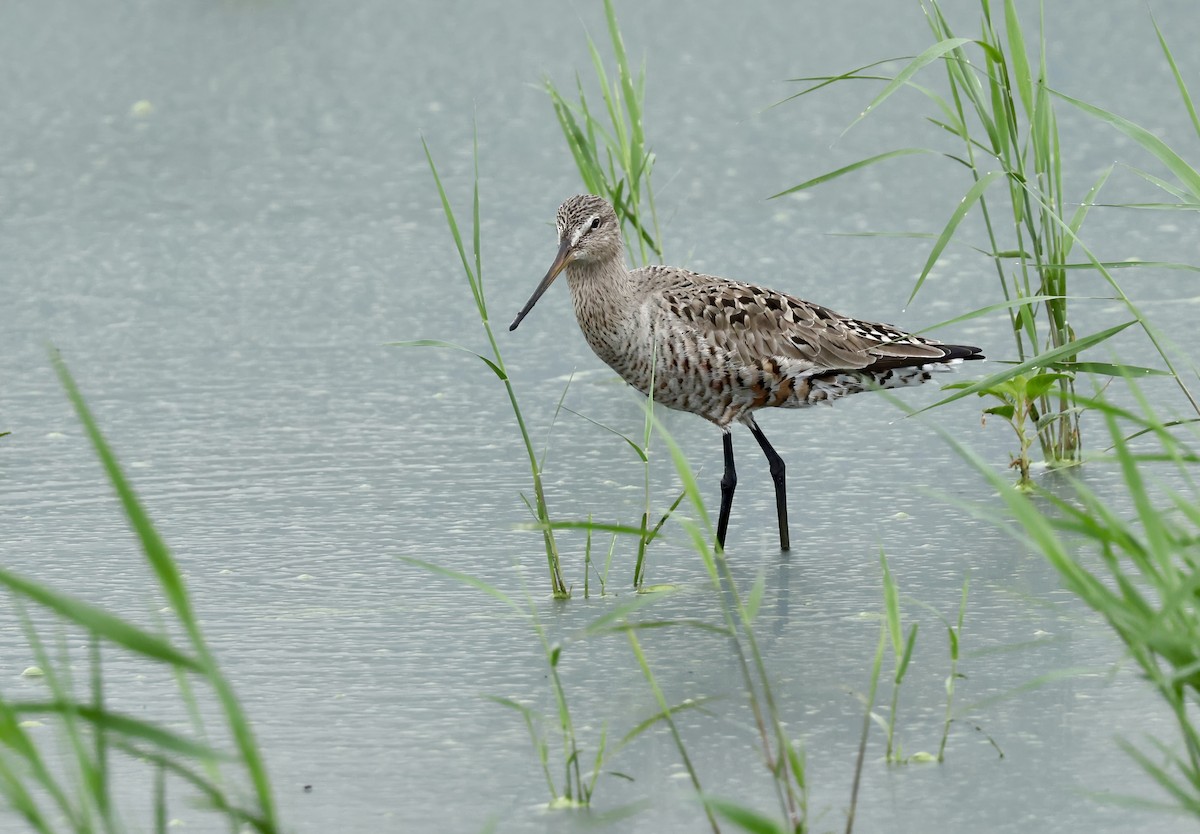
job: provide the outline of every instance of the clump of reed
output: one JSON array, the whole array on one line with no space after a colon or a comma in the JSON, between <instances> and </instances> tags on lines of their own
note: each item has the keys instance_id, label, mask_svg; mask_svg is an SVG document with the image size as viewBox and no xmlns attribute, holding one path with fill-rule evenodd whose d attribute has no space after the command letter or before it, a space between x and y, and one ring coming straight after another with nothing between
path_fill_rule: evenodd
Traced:
<instances>
[{"instance_id":1,"label":"clump of reed","mask_svg":"<svg viewBox=\"0 0 1200 834\"><path fill-rule=\"evenodd\" d=\"M599 114L589 106L581 78L576 74L577 102L570 101L550 79L544 79L544 86L551 99L558 122L587 191L609 199L622 223L628 240L636 242L641 264L649 263L651 256L662 258L661 238L650 177L655 159L646 142L643 123L645 92L645 64L634 78L611 0L604 0L605 15L616 69L616 77L611 79L595 42L588 38L589 51L604 104L603 114Z\"/></svg>"},{"instance_id":2,"label":"clump of reed","mask_svg":"<svg viewBox=\"0 0 1200 834\"><path fill-rule=\"evenodd\" d=\"M1065 192L1055 99L1065 101L1125 133L1167 167L1175 183L1144 172L1137 172L1179 202L1154 205L1158 208L1195 210L1200 204L1200 175L1161 140L1127 120L1051 89L1047 68L1045 20L1041 21L1033 58L1014 0L1003 0L1003 12L994 12L991 0L980 0L980 35L974 38L957 36L937 0L923 0L922 7L936 42L890 77L870 73L884 60L837 75L794 79L816 83L786 100L791 100L835 83L868 79L888 82L850 127L865 119L898 91L910 87L925 96L936 108L927 120L958 142L958 149L902 148L877 155L805 181L774 196L779 197L821 184L881 162L912 154L939 154L964 168L969 185L936 238L908 299L915 299L945 248L958 238L963 219L977 206L986 228L987 248L1009 318L1016 354L1014 366L964 387L958 396L974 393L1000 401L985 412L1005 420L1017 436L1018 448L1011 463L1028 486L1034 437L1049 466L1071 465L1081 460L1080 412L1073 394L1079 374L1115 375L1156 372L1112 363L1080 360L1079 354L1115 335L1130 324L1137 324L1158 351L1166 373L1174 377L1194 410L1200 409L1163 347L1160 335L1112 276L1116 268L1196 268L1185 264L1132 260L1101 262L1083 242L1081 228L1113 169L1107 169L1072 203ZM1080 336L1072 322L1068 277L1078 270L1098 272L1130 314L1127 324ZM918 72L939 65L946 73L946 94L915 83ZM1159 39L1194 125L1200 130L1193 104L1161 31ZM1083 260L1072 260L1073 252L1083 253Z\"/></svg>"}]
</instances>

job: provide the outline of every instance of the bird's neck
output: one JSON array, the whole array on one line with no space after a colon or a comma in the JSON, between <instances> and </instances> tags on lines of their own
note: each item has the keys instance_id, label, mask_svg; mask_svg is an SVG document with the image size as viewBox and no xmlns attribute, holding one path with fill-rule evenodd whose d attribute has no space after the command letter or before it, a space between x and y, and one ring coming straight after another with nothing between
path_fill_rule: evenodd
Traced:
<instances>
[{"instance_id":1,"label":"bird's neck","mask_svg":"<svg viewBox=\"0 0 1200 834\"><path fill-rule=\"evenodd\" d=\"M607 320L628 315L627 307L637 299L633 278L619 257L596 262L574 262L567 267L566 275L577 315L582 323L584 315L593 320Z\"/></svg>"},{"instance_id":2,"label":"bird's neck","mask_svg":"<svg viewBox=\"0 0 1200 834\"><path fill-rule=\"evenodd\" d=\"M632 335L642 300L638 285L619 257L597 262L574 262L567 267L566 274L578 323L595 352L610 365L615 361L621 345L626 343Z\"/></svg>"}]
</instances>

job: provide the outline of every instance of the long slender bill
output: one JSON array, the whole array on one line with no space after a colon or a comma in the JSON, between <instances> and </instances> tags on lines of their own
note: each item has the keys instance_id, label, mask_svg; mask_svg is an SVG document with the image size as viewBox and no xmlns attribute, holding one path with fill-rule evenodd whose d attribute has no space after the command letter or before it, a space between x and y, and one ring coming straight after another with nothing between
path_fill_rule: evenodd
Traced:
<instances>
[{"instance_id":1,"label":"long slender bill","mask_svg":"<svg viewBox=\"0 0 1200 834\"><path fill-rule=\"evenodd\" d=\"M568 255L570 239L565 237L560 246L557 254L547 273L509 327L510 331L514 331L543 294L549 287L557 276L565 267L569 261Z\"/></svg>"}]
</instances>

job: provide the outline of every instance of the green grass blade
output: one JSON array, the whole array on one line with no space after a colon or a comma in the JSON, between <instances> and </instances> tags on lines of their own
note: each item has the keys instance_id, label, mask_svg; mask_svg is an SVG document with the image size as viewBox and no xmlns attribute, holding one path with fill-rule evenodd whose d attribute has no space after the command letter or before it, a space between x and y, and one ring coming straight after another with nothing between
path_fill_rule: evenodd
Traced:
<instances>
[{"instance_id":1,"label":"green grass blade","mask_svg":"<svg viewBox=\"0 0 1200 834\"><path fill-rule=\"evenodd\" d=\"M614 752L624 747L650 729L660 723L664 723L670 717L688 710L698 710L707 715L711 715L711 711L704 708L706 704L715 698L703 697L691 698L681 703L660 711L641 721L626 733L616 746Z\"/></svg>"},{"instance_id":2,"label":"green grass blade","mask_svg":"<svg viewBox=\"0 0 1200 834\"><path fill-rule=\"evenodd\" d=\"M1010 91L1007 85L1006 64L1002 58L998 59L986 56L986 70L988 89L990 95L988 113L992 119L989 131L989 138L992 143L994 155L1012 167L1020 167L1019 156L1015 165L1010 163L1016 155L1016 126L1015 122L1016 114L1010 110ZM1020 207L1018 203L1014 208L1019 211ZM989 121L984 119L985 125Z\"/></svg>"},{"instance_id":3,"label":"green grass blade","mask_svg":"<svg viewBox=\"0 0 1200 834\"><path fill-rule=\"evenodd\" d=\"M561 131L567 143L587 191L591 193L603 193L607 191L604 184L604 175L599 163L591 151L596 145L581 129L570 107L547 78L545 85L559 122ZM577 78L581 103L585 110L585 117L590 131L592 127L591 120L586 117L586 100L582 91L581 81Z\"/></svg>"},{"instance_id":4,"label":"green grass blade","mask_svg":"<svg viewBox=\"0 0 1200 834\"><path fill-rule=\"evenodd\" d=\"M1036 304L1060 299L1064 296L1055 296L1039 295L1026 298L1020 298L988 305L934 324L913 332L918 334L931 332L966 321L985 316L994 312L1027 307Z\"/></svg>"},{"instance_id":5,"label":"green grass blade","mask_svg":"<svg viewBox=\"0 0 1200 834\"><path fill-rule=\"evenodd\" d=\"M1016 86L1027 117L1032 117L1034 109L1031 72L1024 39L1021 27L1013 0L1005 0L1005 26L1009 44L1009 56Z\"/></svg>"},{"instance_id":6,"label":"green grass blade","mask_svg":"<svg viewBox=\"0 0 1200 834\"><path fill-rule=\"evenodd\" d=\"M168 641L80 599L59 593L0 567L0 584L54 612L69 622L75 623L91 633L142 656L192 671L200 672L204 668L197 659L177 649Z\"/></svg>"},{"instance_id":7,"label":"green grass blade","mask_svg":"<svg viewBox=\"0 0 1200 834\"><path fill-rule=\"evenodd\" d=\"M881 550L880 559L883 572L883 585L887 631L890 639L895 657L899 658L903 651L903 633L899 609L898 590L887 563L886 557Z\"/></svg>"},{"instance_id":8,"label":"green grass blade","mask_svg":"<svg viewBox=\"0 0 1200 834\"><path fill-rule=\"evenodd\" d=\"M1155 376L1174 376L1169 371L1132 365L1097 362L1052 362L1046 367L1077 373L1088 373L1111 376L1126 377Z\"/></svg>"},{"instance_id":9,"label":"green grass blade","mask_svg":"<svg viewBox=\"0 0 1200 834\"><path fill-rule=\"evenodd\" d=\"M1200 137L1200 120L1193 100L1159 26L1151 10L1150 15L1161 47L1170 67L1183 101L1198 137Z\"/></svg>"},{"instance_id":10,"label":"green grass blade","mask_svg":"<svg viewBox=\"0 0 1200 834\"><path fill-rule=\"evenodd\" d=\"M789 829L782 824L752 809L734 802L709 796L702 798L706 807L750 834L790 834Z\"/></svg>"},{"instance_id":11,"label":"green grass blade","mask_svg":"<svg viewBox=\"0 0 1200 834\"><path fill-rule=\"evenodd\" d=\"M840 81L855 80L890 81L893 77L880 75L862 75L865 71L881 65L902 61L911 61L914 56L906 55L876 61L834 76L816 76L800 77L785 79L788 83L802 83L819 82L770 105L765 109L771 109L799 97L804 96Z\"/></svg>"},{"instance_id":12,"label":"green grass blade","mask_svg":"<svg viewBox=\"0 0 1200 834\"><path fill-rule=\"evenodd\" d=\"M136 759L155 765L178 777L186 782L201 793L203 797L202 804L205 804L245 827L234 829L238 831L254 830L264 834L273 834L279 830L274 818L262 813L256 813L231 803L225 792L216 782L205 778L175 759L160 752L129 744L120 743L115 745Z\"/></svg>"},{"instance_id":13,"label":"green grass blade","mask_svg":"<svg viewBox=\"0 0 1200 834\"><path fill-rule=\"evenodd\" d=\"M1117 162L1123 167L1155 186L1171 195L1176 199L1177 203L1121 203L1111 204L1103 203L1098 205L1109 207L1140 208L1159 210L1177 209L1184 208L1192 210L1198 209L1195 205L1188 203L1186 190L1162 178L1123 162Z\"/></svg>"},{"instance_id":14,"label":"green grass blade","mask_svg":"<svg viewBox=\"0 0 1200 834\"><path fill-rule=\"evenodd\" d=\"M471 349L456 343L434 339L422 339L418 340L408 340L386 343L385 346L393 347L433 347L450 349L467 353L476 357L486 364L501 381L506 381L508 377L505 371L491 359Z\"/></svg>"},{"instance_id":15,"label":"green grass blade","mask_svg":"<svg viewBox=\"0 0 1200 834\"><path fill-rule=\"evenodd\" d=\"M482 290L483 282L480 239L480 202L479 185L478 134L477 121L473 119L473 246L475 265L475 282L479 288L477 298L482 320L487 320L486 298Z\"/></svg>"},{"instance_id":16,"label":"green grass blade","mask_svg":"<svg viewBox=\"0 0 1200 834\"><path fill-rule=\"evenodd\" d=\"M107 444L75 383L60 356L55 352L53 356L53 364L61 382L98 456L142 547L144 553L159 582L168 602L181 622L191 632L196 628L194 614L181 576L168 551L119 466L115 456Z\"/></svg>"},{"instance_id":17,"label":"green grass blade","mask_svg":"<svg viewBox=\"0 0 1200 834\"><path fill-rule=\"evenodd\" d=\"M543 523L539 522L531 524L519 525L520 529L538 530L547 528L554 530L589 530L595 532L606 532L641 537L645 534L642 528L625 525L591 521L560 520Z\"/></svg>"},{"instance_id":18,"label":"green grass blade","mask_svg":"<svg viewBox=\"0 0 1200 834\"><path fill-rule=\"evenodd\" d=\"M1074 235L1077 235L1091 207L1094 203L1095 197L1106 182L1114 169L1111 164L1101 175L1089 190L1087 194L1076 209L1068 225ZM1061 259L1065 261L1069 254L1074 243L1074 237L1069 237L1063 243Z\"/></svg>"},{"instance_id":19,"label":"green grass blade","mask_svg":"<svg viewBox=\"0 0 1200 834\"><path fill-rule=\"evenodd\" d=\"M973 42L970 38L953 38L935 44L922 52L906 66L842 133L842 136L861 121L873 110L899 89L905 85L909 79L924 67L947 53Z\"/></svg>"},{"instance_id":20,"label":"green grass blade","mask_svg":"<svg viewBox=\"0 0 1200 834\"><path fill-rule=\"evenodd\" d=\"M615 429L592 418L568 407L564 407L565 411L583 419L592 424L618 437L626 442L634 451L643 463L648 462L648 456L641 446L636 442L627 436Z\"/></svg>"},{"instance_id":21,"label":"green grass blade","mask_svg":"<svg viewBox=\"0 0 1200 834\"><path fill-rule=\"evenodd\" d=\"M1129 269L1134 268L1161 269L1181 271L1200 272L1200 266L1178 262L1152 261L1135 259L1119 261L1080 262L1055 264L1054 269L1071 270L1097 270L1097 265L1106 270ZM1093 301L1102 298L1092 296ZM1071 296L1075 298L1081 297Z\"/></svg>"},{"instance_id":22,"label":"green grass blade","mask_svg":"<svg viewBox=\"0 0 1200 834\"><path fill-rule=\"evenodd\" d=\"M605 147L611 153L615 150L619 158L620 166L627 171L629 136L629 130L621 103L619 81L615 84L609 80L602 58L593 41L588 37L588 47L595 73L605 106L605 110L612 128L611 135L591 114L583 103L583 114L589 129L589 134L599 129L605 140ZM594 156L596 147L594 136L589 135L589 152ZM611 182L616 182L615 167L612 168ZM581 104L585 101L581 87L580 89Z\"/></svg>"},{"instance_id":23,"label":"green grass blade","mask_svg":"<svg viewBox=\"0 0 1200 834\"><path fill-rule=\"evenodd\" d=\"M1004 176L1004 171L992 171L974 182L955 209L950 218L934 245L907 302L911 304L943 251L971 207L980 200L988 187L997 179Z\"/></svg>"},{"instance_id":24,"label":"green grass blade","mask_svg":"<svg viewBox=\"0 0 1200 834\"><path fill-rule=\"evenodd\" d=\"M643 156L644 144L644 136L638 96L634 88L627 55L613 5L612 0L604 0L606 20L618 69L618 78L626 107L630 117L630 137L628 145L632 162Z\"/></svg>"},{"instance_id":25,"label":"green grass blade","mask_svg":"<svg viewBox=\"0 0 1200 834\"><path fill-rule=\"evenodd\" d=\"M1157 554L1167 554L1171 550L1166 531L1159 514L1146 492L1142 474L1112 414L1104 414L1123 477L1123 481L1127 488L1142 524L1142 528L1151 552Z\"/></svg>"},{"instance_id":26,"label":"green grass blade","mask_svg":"<svg viewBox=\"0 0 1200 834\"><path fill-rule=\"evenodd\" d=\"M74 715L107 732L115 733L131 741L149 742L155 749L191 758L230 761L232 757L205 744L179 734L167 728L132 716L69 701L56 700L52 701L15 701L10 703L11 710L22 715Z\"/></svg>"},{"instance_id":27,"label":"green grass blade","mask_svg":"<svg viewBox=\"0 0 1200 834\"><path fill-rule=\"evenodd\" d=\"M58 810L50 812L56 817L60 815L76 828L83 828L83 823L68 797L43 760L39 747L22 726L18 717L4 698L0 698L0 744L4 744L4 754L0 756L0 795L7 799L11 809L20 813L31 825L34 831L47 832L56 830L46 820L46 815L38 804L44 795L49 795ZM34 792L27 789L31 780L34 784ZM12 762L15 756L19 764Z\"/></svg>"},{"instance_id":28,"label":"green grass blade","mask_svg":"<svg viewBox=\"0 0 1200 834\"><path fill-rule=\"evenodd\" d=\"M478 285L477 279L467 255L460 230L455 219L453 211L428 146L422 135L421 140L423 149L440 197L444 213L464 270L468 277L469 283L481 318L487 320L486 307L483 301L481 289Z\"/></svg>"},{"instance_id":29,"label":"green grass blade","mask_svg":"<svg viewBox=\"0 0 1200 834\"><path fill-rule=\"evenodd\" d=\"M270 781L247 718L226 678L222 674L203 637L189 599L179 570L121 469L61 357L54 352L53 363L61 382L121 503L126 516L135 532L144 553L175 616L188 635L202 673L216 694L261 808L262 816L274 827L275 813ZM128 624L118 625L110 615L95 617L99 609L92 609L92 620L127 636L131 636Z\"/></svg>"},{"instance_id":30,"label":"green grass blade","mask_svg":"<svg viewBox=\"0 0 1200 834\"><path fill-rule=\"evenodd\" d=\"M652 672L651 668L638 640L635 630L629 629L626 634L636 659L660 709L662 720L666 723L674 741L684 767L697 794L704 796L697 772L688 753L678 729L671 715L670 707L661 688ZM715 834L719 834L719 829L711 811L706 807L706 815Z\"/></svg>"},{"instance_id":31,"label":"green grass blade","mask_svg":"<svg viewBox=\"0 0 1200 834\"><path fill-rule=\"evenodd\" d=\"M153 806L154 830L156 834L167 834L168 826L168 807L166 791L166 769L160 766L156 768L153 793Z\"/></svg>"},{"instance_id":32,"label":"green grass blade","mask_svg":"<svg viewBox=\"0 0 1200 834\"><path fill-rule=\"evenodd\" d=\"M895 682L898 686L903 679L911 660L918 632L919 623L914 623L910 628L909 632L904 645L904 649L895 673Z\"/></svg>"},{"instance_id":33,"label":"green grass blade","mask_svg":"<svg viewBox=\"0 0 1200 834\"><path fill-rule=\"evenodd\" d=\"M773 195L768 199L774 199L816 186L838 178L844 175L889 159L908 155L936 153L932 150L920 148L903 148L872 156L806 181Z\"/></svg>"},{"instance_id":34,"label":"green grass blade","mask_svg":"<svg viewBox=\"0 0 1200 834\"><path fill-rule=\"evenodd\" d=\"M1044 368L1102 342L1138 322L1134 319L1124 323L1078 339L1065 345L1044 352L1023 362L1018 363L994 374L972 383L935 403L912 413L913 416L969 395L984 392L1003 382L1025 373L1034 368Z\"/></svg>"},{"instance_id":35,"label":"green grass blade","mask_svg":"<svg viewBox=\"0 0 1200 834\"><path fill-rule=\"evenodd\" d=\"M512 598L499 589L471 575L453 570L422 560L412 557L398 556L401 561L447 578L455 580L484 592L524 615L528 612Z\"/></svg>"},{"instance_id":36,"label":"green grass blade","mask_svg":"<svg viewBox=\"0 0 1200 834\"><path fill-rule=\"evenodd\" d=\"M1200 173L1185 161L1158 137L1136 124L1115 114L1057 91L1052 91L1055 95L1087 113L1112 126L1132 139L1166 166L1186 188L1191 202L1200 203Z\"/></svg>"}]
</instances>

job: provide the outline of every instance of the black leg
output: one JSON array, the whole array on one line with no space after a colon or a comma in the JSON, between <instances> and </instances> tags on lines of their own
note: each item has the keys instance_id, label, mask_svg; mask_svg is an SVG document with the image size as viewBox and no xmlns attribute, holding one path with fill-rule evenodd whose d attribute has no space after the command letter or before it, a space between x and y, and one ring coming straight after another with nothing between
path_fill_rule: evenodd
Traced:
<instances>
[{"instance_id":1,"label":"black leg","mask_svg":"<svg viewBox=\"0 0 1200 834\"><path fill-rule=\"evenodd\" d=\"M732 432L726 429L723 436L724 452L724 473L720 482L721 490L721 504L717 532L717 545L720 550L724 550L726 537L733 497L737 482L737 477L735 469L732 442Z\"/></svg>"},{"instance_id":2,"label":"black leg","mask_svg":"<svg viewBox=\"0 0 1200 834\"><path fill-rule=\"evenodd\" d=\"M765 435L755 422L750 422L749 427L764 453L769 463L769 469L775 485L780 543L781 549L785 551L790 550L790 537L788 527L785 476L785 463L768 441Z\"/></svg>"}]
</instances>

